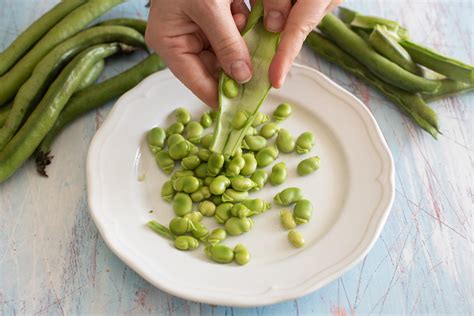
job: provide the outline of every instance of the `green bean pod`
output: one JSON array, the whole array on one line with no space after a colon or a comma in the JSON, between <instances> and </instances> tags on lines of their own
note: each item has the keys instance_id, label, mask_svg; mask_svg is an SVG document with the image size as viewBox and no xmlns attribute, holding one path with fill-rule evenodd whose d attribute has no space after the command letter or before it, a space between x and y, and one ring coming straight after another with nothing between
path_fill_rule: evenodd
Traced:
<instances>
[{"instance_id":1,"label":"green bean pod","mask_svg":"<svg viewBox=\"0 0 474 316\"><path fill-rule=\"evenodd\" d=\"M297 224L293 215L293 213L288 210L282 210L280 213L280 218L282 226L287 230L293 229L296 228Z\"/></svg>"},{"instance_id":2,"label":"green bean pod","mask_svg":"<svg viewBox=\"0 0 474 316\"><path fill-rule=\"evenodd\" d=\"M104 60L100 60L99 62L94 65L94 66L81 83L76 93L77 93L95 84L103 72L105 68L105 64Z\"/></svg>"},{"instance_id":3,"label":"green bean pod","mask_svg":"<svg viewBox=\"0 0 474 316\"><path fill-rule=\"evenodd\" d=\"M407 91L414 92L435 92L439 87L441 83L437 80L431 80L412 74L374 51L366 42L350 29L340 20L332 14L327 14L321 21L318 28L326 34L340 46L344 50L348 52L373 72L377 76L383 80Z\"/></svg>"},{"instance_id":4,"label":"green bean pod","mask_svg":"<svg viewBox=\"0 0 474 316\"><path fill-rule=\"evenodd\" d=\"M303 195L301 189L294 187L290 187L283 190L276 195L274 197L274 202L278 205L283 206L287 206L297 202L303 198Z\"/></svg>"},{"instance_id":5,"label":"green bean pod","mask_svg":"<svg viewBox=\"0 0 474 316\"><path fill-rule=\"evenodd\" d=\"M21 128L0 153L0 183L4 181L14 173L31 155L51 128L69 99L77 89L83 79L90 70L98 61L118 52L120 48L117 44L105 44L93 47L78 55L59 75L36 108Z\"/></svg>"},{"instance_id":6,"label":"green bean pod","mask_svg":"<svg viewBox=\"0 0 474 316\"><path fill-rule=\"evenodd\" d=\"M179 236L193 231L196 230L195 224L189 219L187 218L179 217L175 217L170 221L169 225L169 229L174 235Z\"/></svg>"},{"instance_id":7,"label":"green bean pod","mask_svg":"<svg viewBox=\"0 0 474 316\"><path fill-rule=\"evenodd\" d=\"M138 32L144 35L146 30L147 25L147 21L139 19L129 18L114 18L116 19L111 19L103 21L97 24L98 26L117 25L125 26L131 28L135 29Z\"/></svg>"},{"instance_id":8,"label":"green bean pod","mask_svg":"<svg viewBox=\"0 0 474 316\"><path fill-rule=\"evenodd\" d=\"M109 79L85 89L75 93L68 102L52 128L45 137L38 148L36 160L38 172L45 174L45 167L52 162L49 155L52 145L57 136L63 129L67 125L75 120L82 115L131 89L149 75L166 67L158 55L152 54L136 65L125 71Z\"/></svg>"},{"instance_id":9,"label":"green bean pod","mask_svg":"<svg viewBox=\"0 0 474 316\"><path fill-rule=\"evenodd\" d=\"M312 202L306 199L302 199L295 203L295 205L293 214L297 224L304 224L308 223L312 215L313 207Z\"/></svg>"},{"instance_id":10,"label":"green bean pod","mask_svg":"<svg viewBox=\"0 0 474 316\"><path fill-rule=\"evenodd\" d=\"M211 246L215 246L216 245L223 241L227 236L225 229L221 228L217 228L210 232L210 233L208 236L207 241Z\"/></svg>"},{"instance_id":11,"label":"green bean pod","mask_svg":"<svg viewBox=\"0 0 474 316\"><path fill-rule=\"evenodd\" d=\"M203 216L210 217L214 216L216 211L216 206L213 202L209 201L205 200L207 201L202 201L199 205L199 211Z\"/></svg>"},{"instance_id":12,"label":"green bean pod","mask_svg":"<svg viewBox=\"0 0 474 316\"><path fill-rule=\"evenodd\" d=\"M222 196L222 201L225 202L240 202L244 200L248 199L248 192L246 191L241 192L233 189L227 189Z\"/></svg>"},{"instance_id":13,"label":"green bean pod","mask_svg":"<svg viewBox=\"0 0 474 316\"><path fill-rule=\"evenodd\" d=\"M250 260L250 254L248 250L244 245L239 243L234 248L234 259L236 263L240 265L244 265L248 263Z\"/></svg>"},{"instance_id":14,"label":"green bean pod","mask_svg":"<svg viewBox=\"0 0 474 316\"><path fill-rule=\"evenodd\" d=\"M172 240L174 240L176 237L169 229L156 221L152 221L154 220L147 222L147 226L151 229L156 233L165 238Z\"/></svg>"},{"instance_id":15,"label":"green bean pod","mask_svg":"<svg viewBox=\"0 0 474 316\"><path fill-rule=\"evenodd\" d=\"M69 13L85 3L88 0L73 0L69 1L64 1L60 2L50 10L43 15L32 24L15 39L4 51L0 53L0 76L4 74L22 57L27 53L30 48L38 42L41 38L45 34Z\"/></svg>"},{"instance_id":16,"label":"green bean pod","mask_svg":"<svg viewBox=\"0 0 474 316\"><path fill-rule=\"evenodd\" d=\"M89 0L84 4L72 11L59 22L46 34L42 37L28 53L24 56L4 75L0 79L0 85L2 88L0 91L0 105L2 105L14 97L17 91L30 76L37 63L55 47L80 31L92 21L115 6L125 1L123 0Z\"/></svg>"},{"instance_id":17,"label":"green bean pod","mask_svg":"<svg viewBox=\"0 0 474 316\"><path fill-rule=\"evenodd\" d=\"M225 160L223 155L221 154L216 153L212 153L208 161L208 167L207 172L208 170L208 175L213 176L217 176L220 172L222 168L224 165Z\"/></svg>"},{"instance_id":18,"label":"green bean pod","mask_svg":"<svg viewBox=\"0 0 474 316\"><path fill-rule=\"evenodd\" d=\"M166 134L165 130L159 127L156 127L152 129L147 133L147 143L150 150L153 154L156 154L164 148L166 139Z\"/></svg>"},{"instance_id":19,"label":"green bean pod","mask_svg":"<svg viewBox=\"0 0 474 316\"><path fill-rule=\"evenodd\" d=\"M224 224L231 216L231 210L233 206L233 204L231 203L225 202L217 206L215 214L215 220L220 224Z\"/></svg>"},{"instance_id":20,"label":"green bean pod","mask_svg":"<svg viewBox=\"0 0 474 316\"><path fill-rule=\"evenodd\" d=\"M317 156L313 157L311 157L303 160L298 164L297 169L297 174L301 176L308 175L319 169L320 163L320 158Z\"/></svg>"},{"instance_id":21,"label":"green bean pod","mask_svg":"<svg viewBox=\"0 0 474 316\"><path fill-rule=\"evenodd\" d=\"M226 176L222 175L215 177L209 187L211 193L215 195L222 195L231 184L231 182Z\"/></svg>"},{"instance_id":22,"label":"green bean pod","mask_svg":"<svg viewBox=\"0 0 474 316\"><path fill-rule=\"evenodd\" d=\"M192 204L193 202L189 195L185 193L179 192L174 196L172 203L172 206L174 211L177 216L182 216L192 211Z\"/></svg>"},{"instance_id":23,"label":"green bean pod","mask_svg":"<svg viewBox=\"0 0 474 316\"><path fill-rule=\"evenodd\" d=\"M296 143L295 142L294 138L288 130L282 128L279 132L276 140L276 144L278 148L281 152L288 153L292 152L295 148Z\"/></svg>"},{"instance_id":24,"label":"green bean pod","mask_svg":"<svg viewBox=\"0 0 474 316\"><path fill-rule=\"evenodd\" d=\"M299 154L305 154L311 151L313 147L315 142L315 138L313 134L310 132L304 132L297 138L296 145L296 152Z\"/></svg>"},{"instance_id":25,"label":"green bean pod","mask_svg":"<svg viewBox=\"0 0 474 316\"><path fill-rule=\"evenodd\" d=\"M257 162L254 154L252 153L244 153L246 154L241 155L245 162L244 167L240 170L240 174L244 176L251 176L255 171L257 167Z\"/></svg>"},{"instance_id":26,"label":"green bean pod","mask_svg":"<svg viewBox=\"0 0 474 316\"><path fill-rule=\"evenodd\" d=\"M170 180L164 183L161 188L161 196L165 201L170 202L172 201L174 196L176 192L173 187L173 182L174 181Z\"/></svg>"},{"instance_id":27,"label":"green bean pod","mask_svg":"<svg viewBox=\"0 0 474 316\"><path fill-rule=\"evenodd\" d=\"M254 222L251 218L245 217L240 218L238 217L230 217L225 223L225 229L228 235L233 236L237 236L247 232L251 230L252 227Z\"/></svg>"},{"instance_id":28,"label":"green bean pod","mask_svg":"<svg viewBox=\"0 0 474 316\"><path fill-rule=\"evenodd\" d=\"M293 246L297 248L303 247L305 243L305 241L303 235L299 232L294 230L290 230L288 234L288 239Z\"/></svg>"},{"instance_id":29,"label":"green bean pod","mask_svg":"<svg viewBox=\"0 0 474 316\"><path fill-rule=\"evenodd\" d=\"M226 176L231 177L238 176L243 168L245 167L245 159L241 156L235 156L229 163L227 167L225 172Z\"/></svg>"},{"instance_id":30,"label":"green bean pod","mask_svg":"<svg viewBox=\"0 0 474 316\"><path fill-rule=\"evenodd\" d=\"M269 122L264 125L263 126L260 131L260 135L265 138L268 139L272 138L275 135L277 135L280 129L280 127L277 123L273 122Z\"/></svg>"},{"instance_id":31,"label":"green bean pod","mask_svg":"<svg viewBox=\"0 0 474 316\"><path fill-rule=\"evenodd\" d=\"M273 113L272 117L276 122L280 122L286 119L291 116L292 112L292 108L290 104L286 103L283 103L279 105Z\"/></svg>"},{"instance_id":32,"label":"green bean pod","mask_svg":"<svg viewBox=\"0 0 474 316\"><path fill-rule=\"evenodd\" d=\"M229 263L233 261L234 257L234 253L232 249L227 246L220 244L216 244L218 245L210 245L205 248L205 252L209 258L216 262L221 263Z\"/></svg>"},{"instance_id":33,"label":"green bean pod","mask_svg":"<svg viewBox=\"0 0 474 316\"><path fill-rule=\"evenodd\" d=\"M252 151L258 151L263 148L267 145L267 141L264 137L257 135L248 135L246 136L245 136L243 141L242 144L242 148L245 149Z\"/></svg>"},{"instance_id":34,"label":"green bean pod","mask_svg":"<svg viewBox=\"0 0 474 316\"><path fill-rule=\"evenodd\" d=\"M173 171L175 164L174 160L170 158L168 151L164 150L162 150L156 154L155 159L156 162L159 167L164 173L169 174Z\"/></svg>"},{"instance_id":35,"label":"green bean pod","mask_svg":"<svg viewBox=\"0 0 474 316\"><path fill-rule=\"evenodd\" d=\"M0 128L1 128L8 117L10 113L12 107L10 104L9 106L1 107L0 108Z\"/></svg>"},{"instance_id":36,"label":"green bean pod","mask_svg":"<svg viewBox=\"0 0 474 316\"><path fill-rule=\"evenodd\" d=\"M278 158L279 154L279 151L276 145L270 145L263 148L256 154L257 166L260 168L265 167L269 165Z\"/></svg>"},{"instance_id":37,"label":"green bean pod","mask_svg":"<svg viewBox=\"0 0 474 316\"><path fill-rule=\"evenodd\" d=\"M175 239L174 243L175 247L180 250L193 250L198 248L199 246L199 241L196 239L190 236L179 236Z\"/></svg>"},{"instance_id":38,"label":"green bean pod","mask_svg":"<svg viewBox=\"0 0 474 316\"><path fill-rule=\"evenodd\" d=\"M202 137L202 135L204 131L204 129L200 123L195 121L191 121L186 125L185 136L191 143L195 144L199 144Z\"/></svg>"},{"instance_id":39,"label":"green bean pod","mask_svg":"<svg viewBox=\"0 0 474 316\"><path fill-rule=\"evenodd\" d=\"M262 169L258 169L252 174L250 178L256 185L252 190L252 191L256 191L260 190L264 187L267 182L269 177L267 172L266 171Z\"/></svg>"}]
</instances>

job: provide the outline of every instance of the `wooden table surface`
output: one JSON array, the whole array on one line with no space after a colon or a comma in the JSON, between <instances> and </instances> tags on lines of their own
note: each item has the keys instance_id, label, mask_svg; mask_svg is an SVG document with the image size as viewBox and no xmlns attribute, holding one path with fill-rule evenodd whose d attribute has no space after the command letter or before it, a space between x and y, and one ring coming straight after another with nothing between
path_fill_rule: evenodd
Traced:
<instances>
[{"instance_id":1,"label":"wooden table surface","mask_svg":"<svg viewBox=\"0 0 474 316\"><path fill-rule=\"evenodd\" d=\"M396 194L393 207L381 236L366 258L343 276L321 289L300 299L270 306L246 309L205 305L176 298L150 285L118 259L105 245L88 213L85 174L86 156L89 142L110 109L111 104L79 120L63 133L54 147L55 160L49 171L49 179L37 177L31 160L12 178L0 186L0 315L33 314L64 314L253 315L273 315L436 314L468 315L473 313L472 229L473 199L473 125L474 103L472 94L432 103L440 119L443 135L436 141L418 128L393 105L378 93L353 77L313 55L305 48L297 60L320 70L362 100L375 116L393 154L396 167ZM409 28L413 39L469 63L473 64L473 2L469 0L351 0L344 5L363 12L393 18ZM57 0L0 0L0 49L4 48L30 23L57 2ZM146 18L145 1L134 0L118 7L104 17L131 16ZM128 67L141 56L135 56L111 62L102 80Z\"/></svg>"}]
</instances>

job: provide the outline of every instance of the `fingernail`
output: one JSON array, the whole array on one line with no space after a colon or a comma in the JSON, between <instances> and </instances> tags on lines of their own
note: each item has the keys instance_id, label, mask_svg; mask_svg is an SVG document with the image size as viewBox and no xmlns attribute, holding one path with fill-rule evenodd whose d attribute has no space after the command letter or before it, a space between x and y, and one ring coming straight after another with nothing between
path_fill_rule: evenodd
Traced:
<instances>
[{"instance_id":1,"label":"fingernail","mask_svg":"<svg viewBox=\"0 0 474 316\"><path fill-rule=\"evenodd\" d=\"M268 31L273 32L279 32L282 30L283 26L283 15L281 12L277 11L269 11L266 16L265 21L265 25Z\"/></svg>"},{"instance_id":2,"label":"fingernail","mask_svg":"<svg viewBox=\"0 0 474 316\"><path fill-rule=\"evenodd\" d=\"M252 75L249 67L244 61L240 60L233 62L230 67L231 76L240 84L246 83L247 82L251 79L251 75Z\"/></svg>"}]
</instances>

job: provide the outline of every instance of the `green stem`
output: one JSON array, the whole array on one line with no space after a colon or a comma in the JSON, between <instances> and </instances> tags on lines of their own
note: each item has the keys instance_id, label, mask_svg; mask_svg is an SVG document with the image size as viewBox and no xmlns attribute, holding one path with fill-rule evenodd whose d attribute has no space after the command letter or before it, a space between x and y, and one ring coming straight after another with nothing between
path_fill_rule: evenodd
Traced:
<instances>
[{"instance_id":1,"label":"green stem","mask_svg":"<svg viewBox=\"0 0 474 316\"><path fill-rule=\"evenodd\" d=\"M147 226L153 230L154 232L163 237L168 239L173 240L177 237L175 236L174 236L168 228L161 224L156 221L152 220L147 223Z\"/></svg>"},{"instance_id":2,"label":"green stem","mask_svg":"<svg viewBox=\"0 0 474 316\"><path fill-rule=\"evenodd\" d=\"M436 138L439 130L436 113L428 106L418 94L409 93L401 89L387 83L377 77L366 67L329 40L320 34L312 31L307 38L306 42L314 52L326 59L340 66L347 71L357 76L378 89L382 93L390 99L418 125L426 131Z\"/></svg>"}]
</instances>

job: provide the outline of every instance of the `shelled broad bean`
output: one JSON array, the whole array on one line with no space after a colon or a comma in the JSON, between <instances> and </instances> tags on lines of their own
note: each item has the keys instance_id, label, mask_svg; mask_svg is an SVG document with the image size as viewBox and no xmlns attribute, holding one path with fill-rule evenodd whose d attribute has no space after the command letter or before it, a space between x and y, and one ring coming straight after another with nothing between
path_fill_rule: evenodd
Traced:
<instances>
[{"instance_id":1,"label":"shelled broad bean","mask_svg":"<svg viewBox=\"0 0 474 316\"><path fill-rule=\"evenodd\" d=\"M198 248L201 243L205 246L205 252L212 261L220 263L228 263L233 261L239 265L246 265L250 259L250 253L246 246L239 244L232 248L221 243L229 236L238 236L251 231L257 216L271 209L271 203L259 198L250 198L249 193L263 190L268 181L275 185L282 185L287 179L289 166L283 161L274 163L270 173L265 168L278 159L280 152L303 154L309 153L314 145L314 134L305 131L296 140L288 130L280 127L279 123L292 115L292 106L284 102L273 112L273 120L267 115L258 111L253 118L252 127L243 139L241 146L231 158L209 150L213 140L213 133L204 134L205 129L211 127L215 117L215 112L204 112L197 121L193 121L193 117L187 109L180 107L173 114L175 121L167 128L155 127L147 133L148 146L158 165L171 178L161 186L161 197L172 205L176 217L166 227L154 221L149 222L149 227L162 236L174 241L174 245L178 250L189 251ZM283 190L274 197L274 204L282 206L294 205L294 211L286 209L280 211L281 225L286 230L291 230L287 238L296 247L302 247L304 243L303 235L293 230L299 225L308 223L312 215L313 207L310 201L304 198L300 188L292 187ZM319 168L319 157L315 156L301 160L296 170L299 175L308 175ZM253 116L245 111L238 111L232 123L235 127L243 128ZM210 231L203 222L203 217L213 218L220 227ZM229 82L226 87L231 96L235 93L233 82ZM173 172L177 164L180 168Z\"/></svg>"}]
</instances>

